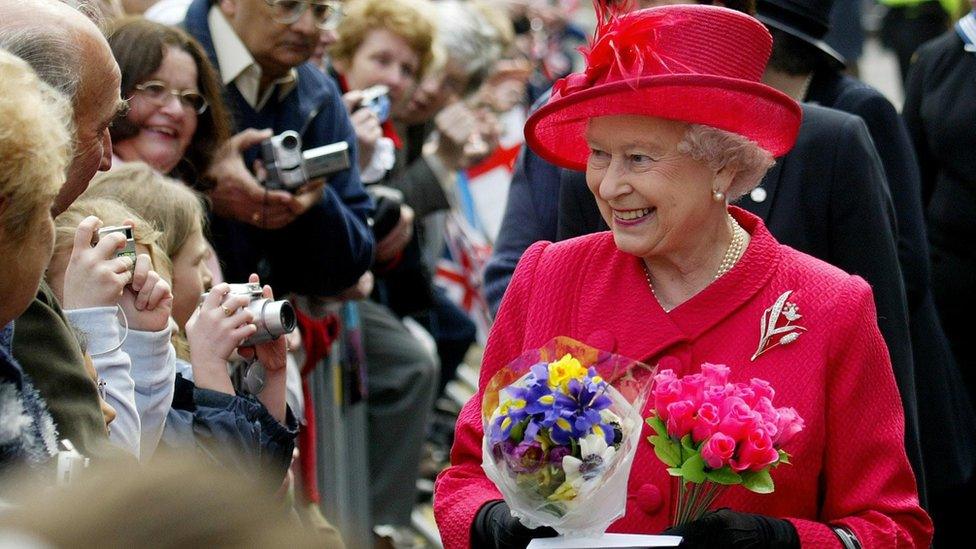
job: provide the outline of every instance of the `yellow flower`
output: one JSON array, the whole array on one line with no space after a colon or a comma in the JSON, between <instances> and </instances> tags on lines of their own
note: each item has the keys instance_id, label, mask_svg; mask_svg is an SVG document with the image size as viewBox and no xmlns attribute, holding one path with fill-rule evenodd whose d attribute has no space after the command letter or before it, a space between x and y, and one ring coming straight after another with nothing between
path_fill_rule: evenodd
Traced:
<instances>
[{"instance_id":1,"label":"yellow flower","mask_svg":"<svg viewBox=\"0 0 976 549\"><path fill-rule=\"evenodd\" d=\"M561 387L565 390L570 379L583 379L587 374L587 370L581 365L579 361L570 354L567 354L560 359L548 365L549 373L548 383L550 387Z\"/></svg>"},{"instance_id":2,"label":"yellow flower","mask_svg":"<svg viewBox=\"0 0 976 549\"><path fill-rule=\"evenodd\" d=\"M578 495L577 489L569 482L563 482L548 498L549 500L556 501L570 501L575 499Z\"/></svg>"}]
</instances>

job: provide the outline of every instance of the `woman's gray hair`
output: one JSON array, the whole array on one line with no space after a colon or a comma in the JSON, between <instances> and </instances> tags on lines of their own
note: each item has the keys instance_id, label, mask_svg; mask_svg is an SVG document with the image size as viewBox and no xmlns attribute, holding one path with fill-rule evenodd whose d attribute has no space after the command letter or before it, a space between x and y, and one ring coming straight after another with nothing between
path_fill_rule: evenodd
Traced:
<instances>
[{"instance_id":1,"label":"woman's gray hair","mask_svg":"<svg viewBox=\"0 0 976 549\"><path fill-rule=\"evenodd\" d=\"M498 30L490 24L478 10L468 3L455 0L445 0L436 3L438 18L436 43L448 59L464 69L469 79L467 89L463 92L468 93L478 88L487 76L502 53L502 38Z\"/></svg>"},{"instance_id":2,"label":"woman's gray hair","mask_svg":"<svg viewBox=\"0 0 976 549\"><path fill-rule=\"evenodd\" d=\"M774 163L774 157L756 143L740 135L704 125L692 124L688 128L684 137L677 147L679 152L686 154L697 160L705 162L711 169L717 172L727 167L735 168L735 175L726 193L728 201L732 202L750 191L758 185L767 171Z\"/></svg>"}]
</instances>

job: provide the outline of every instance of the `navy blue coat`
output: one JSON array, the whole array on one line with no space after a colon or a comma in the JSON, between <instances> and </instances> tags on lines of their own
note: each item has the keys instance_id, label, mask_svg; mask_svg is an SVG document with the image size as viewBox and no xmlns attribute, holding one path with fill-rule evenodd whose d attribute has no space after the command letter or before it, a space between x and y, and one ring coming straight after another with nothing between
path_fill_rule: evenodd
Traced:
<instances>
[{"instance_id":1,"label":"navy blue coat","mask_svg":"<svg viewBox=\"0 0 976 549\"><path fill-rule=\"evenodd\" d=\"M232 395L195 387L194 383L178 374L176 378L173 404L166 421L162 444L175 450L184 451L194 449L211 464L237 471L249 478L266 478L271 490L277 489L290 466L299 425L289 409L285 425L280 424L258 400L251 396Z\"/></svg>"},{"instance_id":2,"label":"navy blue coat","mask_svg":"<svg viewBox=\"0 0 976 549\"><path fill-rule=\"evenodd\" d=\"M345 140L349 145L351 169L330 176L320 201L289 225L277 230L265 230L230 219L211 216L211 234L214 246L222 262L225 278L231 282L243 282L251 272L258 272L281 296L288 292L316 295L334 295L356 283L372 262L374 243L367 219L372 215L372 202L360 182L356 154L356 137L335 82L309 63L298 66L297 87L280 102L270 101L258 112L253 109L233 85L224 87L224 96L233 115L235 130L271 128L276 135L286 130L300 131L305 149ZM187 13L185 24L187 31L201 43L215 67L219 67L207 19L210 0L194 0ZM257 146L245 153L245 164L251 166L258 153Z\"/></svg>"}]
</instances>

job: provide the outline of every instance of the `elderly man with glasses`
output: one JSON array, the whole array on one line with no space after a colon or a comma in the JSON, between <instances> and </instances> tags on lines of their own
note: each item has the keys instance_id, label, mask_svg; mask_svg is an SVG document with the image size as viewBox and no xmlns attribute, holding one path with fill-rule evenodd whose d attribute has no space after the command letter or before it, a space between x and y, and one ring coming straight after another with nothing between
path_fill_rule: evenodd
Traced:
<instances>
[{"instance_id":1,"label":"elderly man with glasses","mask_svg":"<svg viewBox=\"0 0 976 549\"><path fill-rule=\"evenodd\" d=\"M322 31L335 25L341 15L341 2L325 0L305 1L279 0L194 0L189 6L182 26L201 44L218 70L237 134L228 145L240 149L244 162L214 162L206 174L215 184L210 196L217 214L212 220L212 239L228 280L243 280L253 271L272 279L278 289L313 295L334 295L356 283L372 262L374 244L368 221L373 206L360 181L357 165L356 138L335 83L308 62ZM290 193L264 190L247 168L254 166L261 140L288 130L300 133L304 150L346 140L348 144L352 168L329 175L326 184L315 180ZM172 90L146 90L142 93L167 94ZM309 238L327 232L330 238Z\"/></svg>"}]
</instances>

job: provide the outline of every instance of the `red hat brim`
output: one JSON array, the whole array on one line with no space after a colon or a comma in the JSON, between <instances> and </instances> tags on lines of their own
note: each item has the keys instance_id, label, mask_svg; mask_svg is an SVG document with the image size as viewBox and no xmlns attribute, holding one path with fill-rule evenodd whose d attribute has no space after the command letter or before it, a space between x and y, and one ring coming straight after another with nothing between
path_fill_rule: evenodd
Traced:
<instances>
[{"instance_id":1,"label":"red hat brim","mask_svg":"<svg viewBox=\"0 0 976 549\"><path fill-rule=\"evenodd\" d=\"M795 142L803 113L798 103L787 95L761 83L719 76L688 74L684 75L658 75L621 80L577 91L553 100L537 110L525 123L526 142L536 154L553 164L583 172L590 152L584 137L587 124L591 118L619 115L642 115L704 125L735 133L753 141L776 157L787 153Z\"/></svg>"}]
</instances>

